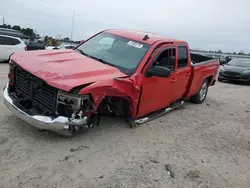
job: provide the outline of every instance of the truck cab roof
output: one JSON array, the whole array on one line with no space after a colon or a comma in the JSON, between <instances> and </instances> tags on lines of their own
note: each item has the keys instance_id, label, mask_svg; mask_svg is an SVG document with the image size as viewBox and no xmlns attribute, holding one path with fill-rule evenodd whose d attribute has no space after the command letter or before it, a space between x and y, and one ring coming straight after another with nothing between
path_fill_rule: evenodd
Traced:
<instances>
[{"instance_id":1,"label":"truck cab roof","mask_svg":"<svg viewBox=\"0 0 250 188\"><path fill-rule=\"evenodd\" d=\"M155 33L142 31L134 30L116 29L107 29L109 30L105 30L104 32L116 35L123 37L130 38L130 39L145 43L152 45L153 43L158 42L179 43L183 43L187 44L185 43L187 42L179 40L167 37L163 35L160 35ZM146 39L143 38L146 36L148 36L148 38Z\"/></svg>"}]
</instances>

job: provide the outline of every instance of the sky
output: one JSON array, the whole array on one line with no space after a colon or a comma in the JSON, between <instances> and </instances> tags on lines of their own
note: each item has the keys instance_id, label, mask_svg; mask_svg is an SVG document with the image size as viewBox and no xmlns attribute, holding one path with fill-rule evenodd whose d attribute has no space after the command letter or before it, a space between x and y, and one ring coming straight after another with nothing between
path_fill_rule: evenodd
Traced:
<instances>
[{"instance_id":1,"label":"sky","mask_svg":"<svg viewBox=\"0 0 250 188\"><path fill-rule=\"evenodd\" d=\"M83 40L104 29L133 29L157 33L169 37L187 41L191 48L211 50L216 50L220 49L225 52L244 51L250 53L250 0L152 0L128 0L124 1L114 0L34 0L30 1L24 0L0 0L0 21L1 25L3 16L6 24L15 25L19 25L22 27L29 27L34 29L42 36L47 35L55 37L59 34L63 37L71 37L73 14L75 10L75 15L73 31L73 40Z\"/></svg>"}]
</instances>

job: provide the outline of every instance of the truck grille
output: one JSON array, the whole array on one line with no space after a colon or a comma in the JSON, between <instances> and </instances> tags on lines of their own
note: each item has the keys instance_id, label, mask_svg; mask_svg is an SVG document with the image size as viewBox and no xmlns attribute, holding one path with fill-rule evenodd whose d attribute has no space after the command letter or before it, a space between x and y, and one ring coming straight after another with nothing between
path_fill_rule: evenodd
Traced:
<instances>
[{"instance_id":1,"label":"truck grille","mask_svg":"<svg viewBox=\"0 0 250 188\"><path fill-rule=\"evenodd\" d=\"M50 113L54 113L55 111L56 105L57 89L50 86L45 82L39 78L31 74L25 70L18 66L15 69L15 89L17 93L23 95L28 98L33 102L31 103L38 104L45 111Z\"/></svg>"}]
</instances>

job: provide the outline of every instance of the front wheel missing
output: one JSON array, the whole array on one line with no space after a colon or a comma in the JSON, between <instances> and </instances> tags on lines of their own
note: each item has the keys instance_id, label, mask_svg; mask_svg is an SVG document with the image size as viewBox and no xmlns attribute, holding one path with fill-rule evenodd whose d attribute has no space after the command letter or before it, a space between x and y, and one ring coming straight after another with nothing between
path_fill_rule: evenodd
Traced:
<instances>
[{"instance_id":1,"label":"front wheel missing","mask_svg":"<svg viewBox=\"0 0 250 188\"><path fill-rule=\"evenodd\" d=\"M130 128L135 128L140 126L140 124L136 123L134 119L131 117L127 117L126 121L128 124Z\"/></svg>"}]
</instances>

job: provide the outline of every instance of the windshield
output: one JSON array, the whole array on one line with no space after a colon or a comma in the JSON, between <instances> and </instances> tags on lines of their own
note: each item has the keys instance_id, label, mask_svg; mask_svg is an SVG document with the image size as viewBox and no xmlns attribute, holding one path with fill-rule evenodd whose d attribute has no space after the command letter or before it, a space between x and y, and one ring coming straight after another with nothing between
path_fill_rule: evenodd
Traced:
<instances>
[{"instance_id":1,"label":"windshield","mask_svg":"<svg viewBox=\"0 0 250 188\"><path fill-rule=\"evenodd\" d=\"M100 62L108 64L117 68L121 71L127 74L133 74L139 65L144 56L149 49L151 45L144 43L138 42L130 40L130 39L103 32L87 41L77 48L75 49L84 55L88 56L95 59L99 60Z\"/></svg>"},{"instance_id":2,"label":"windshield","mask_svg":"<svg viewBox=\"0 0 250 188\"><path fill-rule=\"evenodd\" d=\"M227 65L234 66L246 67L250 67L250 59L235 59L231 60L228 64L227 62Z\"/></svg>"}]
</instances>

